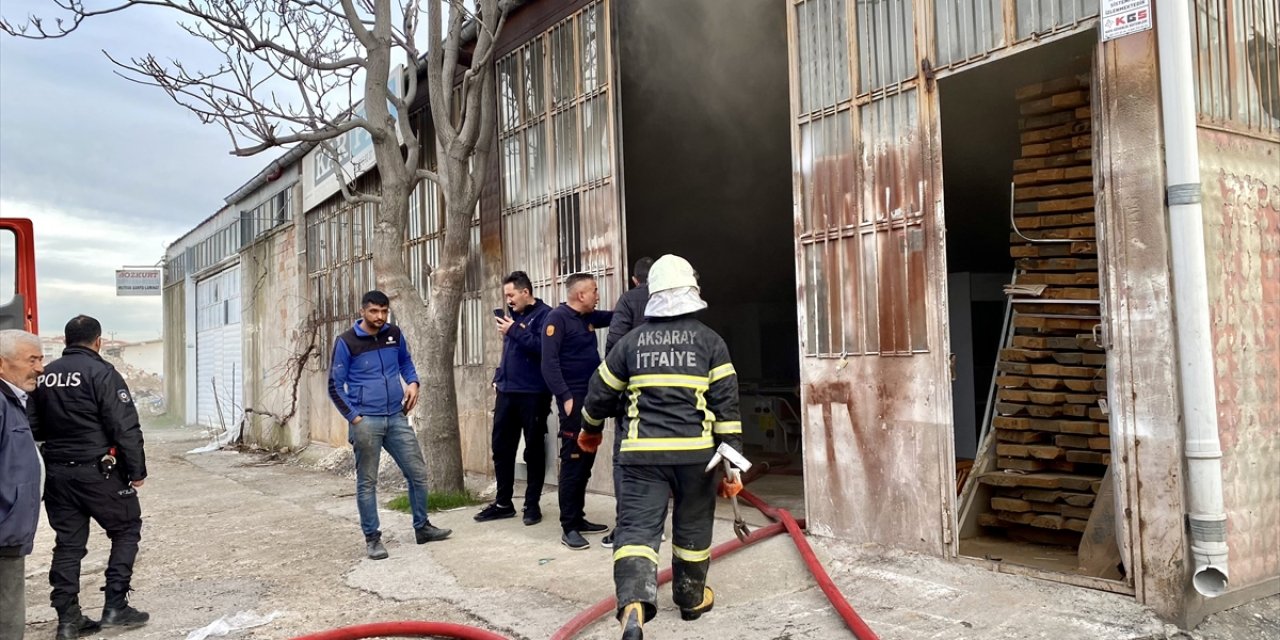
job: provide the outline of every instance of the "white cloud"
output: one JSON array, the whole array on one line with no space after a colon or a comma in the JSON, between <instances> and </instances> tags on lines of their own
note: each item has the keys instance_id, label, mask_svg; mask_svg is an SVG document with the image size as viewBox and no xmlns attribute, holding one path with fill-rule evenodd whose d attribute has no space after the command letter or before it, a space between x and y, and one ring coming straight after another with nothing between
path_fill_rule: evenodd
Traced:
<instances>
[{"instance_id":1,"label":"white cloud","mask_svg":"<svg viewBox=\"0 0 1280 640\"><path fill-rule=\"evenodd\" d=\"M33 223L36 246L37 291L41 333L47 336L60 334L65 321L79 314L93 315L102 322L107 333L124 340L152 339L160 336L162 323L160 298L134 297L116 297L114 270L125 265L152 265L162 258L164 245L182 232L180 227L141 221L132 222L119 218L112 219L99 212L57 210L41 204L0 199L0 216L30 218Z\"/></svg>"}]
</instances>

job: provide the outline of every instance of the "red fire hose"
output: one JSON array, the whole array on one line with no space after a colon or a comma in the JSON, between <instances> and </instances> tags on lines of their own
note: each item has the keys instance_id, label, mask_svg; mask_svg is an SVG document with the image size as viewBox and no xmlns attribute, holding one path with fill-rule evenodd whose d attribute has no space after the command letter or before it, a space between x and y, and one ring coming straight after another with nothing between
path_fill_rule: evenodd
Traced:
<instances>
[{"instance_id":1,"label":"red fire hose","mask_svg":"<svg viewBox=\"0 0 1280 640\"><path fill-rule=\"evenodd\" d=\"M858 640L879 640L878 636L866 624L842 595L821 564L803 534L804 523L795 519L787 510L773 507L744 489L739 496L775 522L753 532L744 540L734 539L712 548L711 559L719 558L785 531L790 534L804 561L821 589ZM358 640L377 637L436 637L466 640L508 640L484 629L449 623L407 621L368 624L337 629L299 637L293 640ZM551 636L551 640L569 640L602 616L617 611L616 597L609 597L597 603L573 618ZM671 568L659 572L658 585L668 583L672 577Z\"/></svg>"}]
</instances>

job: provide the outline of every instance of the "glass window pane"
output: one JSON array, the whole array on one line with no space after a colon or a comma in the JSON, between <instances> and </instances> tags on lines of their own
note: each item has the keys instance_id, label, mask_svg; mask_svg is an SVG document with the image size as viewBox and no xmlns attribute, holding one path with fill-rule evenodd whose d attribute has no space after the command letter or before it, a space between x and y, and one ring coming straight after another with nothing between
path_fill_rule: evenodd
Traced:
<instances>
[{"instance_id":1,"label":"glass window pane","mask_svg":"<svg viewBox=\"0 0 1280 640\"><path fill-rule=\"evenodd\" d=\"M582 83L582 93L591 93L606 83L605 68L605 54L606 50L603 44L603 31L602 27L603 15L601 5L598 4L585 10L578 19L580 30L579 36L581 49Z\"/></svg>"}]
</instances>

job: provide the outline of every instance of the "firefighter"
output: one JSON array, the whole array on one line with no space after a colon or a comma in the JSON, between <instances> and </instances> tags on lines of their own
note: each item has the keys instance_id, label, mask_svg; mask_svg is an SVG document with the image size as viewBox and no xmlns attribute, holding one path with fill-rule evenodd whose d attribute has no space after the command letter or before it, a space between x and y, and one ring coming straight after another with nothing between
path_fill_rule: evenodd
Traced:
<instances>
[{"instance_id":1,"label":"firefighter","mask_svg":"<svg viewBox=\"0 0 1280 640\"><path fill-rule=\"evenodd\" d=\"M654 263L649 276L650 297L645 310L647 322L620 340L591 378L583 416L585 424L578 443L583 450L593 450L600 445L604 418L615 411L620 398L626 398L618 464L620 474L619 517L615 532L614 575L623 640L640 640L644 623L656 615L658 552L670 493L674 498L672 542L673 598L684 620L695 620L714 606L714 593L705 584L709 566L716 495L736 495L742 485L736 474L726 479L719 471L704 471L721 442L742 451L736 373L723 338L693 317L705 307L693 268L685 259L667 254Z\"/></svg>"},{"instance_id":2,"label":"firefighter","mask_svg":"<svg viewBox=\"0 0 1280 640\"><path fill-rule=\"evenodd\" d=\"M133 627L147 623L149 615L127 604L142 526L141 511L137 492L147 477L143 436L134 401L122 376L98 354L102 347L102 328L96 319L81 315L70 320L65 327L66 348L59 359L46 366L34 395L35 439L43 442L42 451L47 468L44 499L48 520L57 537L50 568L51 604L58 614L57 639L64 640L94 633L101 627ZM100 623L83 616L79 601L81 560L85 556L92 518L104 529L112 544L105 572L105 600Z\"/></svg>"}]
</instances>

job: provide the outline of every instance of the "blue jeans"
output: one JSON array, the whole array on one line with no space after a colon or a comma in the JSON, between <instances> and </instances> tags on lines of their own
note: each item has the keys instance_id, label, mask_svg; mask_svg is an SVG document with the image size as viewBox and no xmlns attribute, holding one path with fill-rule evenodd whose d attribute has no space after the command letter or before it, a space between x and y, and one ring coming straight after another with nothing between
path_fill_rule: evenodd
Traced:
<instances>
[{"instance_id":1,"label":"blue jeans","mask_svg":"<svg viewBox=\"0 0 1280 640\"><path fill-rule=\"evenodd\" d=\"M378 535L380 526L376 493L381 450L385 448L405 476L408 488L408 499L411 507L414 529L420 528L428 524L427 505L428 493L426 463L414 432L403 413L390 416L364 416L360 424L349 424L349 440L354 450L356 470L356 497L362 531L367 538Z\"/></svg>"}]
</instances>

